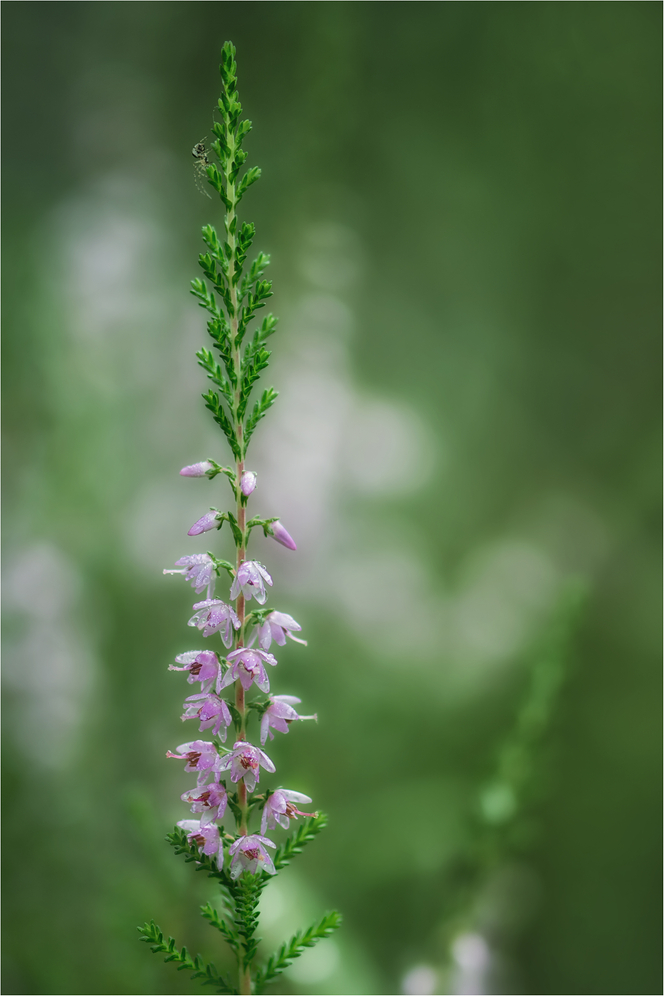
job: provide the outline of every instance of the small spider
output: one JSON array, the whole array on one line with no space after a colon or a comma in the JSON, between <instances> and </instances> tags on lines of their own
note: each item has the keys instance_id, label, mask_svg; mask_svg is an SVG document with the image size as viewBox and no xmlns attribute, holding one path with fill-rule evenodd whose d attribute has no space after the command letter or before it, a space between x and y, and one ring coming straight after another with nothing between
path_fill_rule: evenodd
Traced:
<instances>
[{"instance_id":1,"label":"small spider","mask_svg":"<svg viewBox=\"0 0 664 996\"><path fill-rule=\"evenodd\" d=\"M194 158L194 174L197 187L201 193L211 199L211 196L205 188L203 184L208 179L207 172L207 168L210 164L206 147L204 143L206 139L202 139L192 148L192 155Z\"/></svg>"}]
</instances>

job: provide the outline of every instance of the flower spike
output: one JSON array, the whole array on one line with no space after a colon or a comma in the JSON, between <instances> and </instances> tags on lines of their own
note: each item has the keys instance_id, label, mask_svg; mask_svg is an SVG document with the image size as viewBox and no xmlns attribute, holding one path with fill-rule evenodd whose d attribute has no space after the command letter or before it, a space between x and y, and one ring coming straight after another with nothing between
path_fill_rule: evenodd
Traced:
<instances>
[{"instance_id":1,"label":"flower spike","mask_svg":"<svg viewBox=\"0 0 664 996\"><path fill-rule=\"evenodd\" d=\"M247 153L241 147L252 123L243 119L236 84L235 48L228 42L222 48L221 74L223 89L212 125L212 142L198 141L193 150L197 180L211 184L224 208L223 231L206 223L202 232L206 250L199 257L202 277L192 281L192 294L208 314L209 349L201 348L196 357L212 385L203 395L205 406L228 444L233 457L231 466L221 466L213 458L182 467L180 476L212 479L225 474L233 496L232 508L210 508L187 531L193 537L220 530L225 521L224 539L235 546L234 556L225 561L217 551L182 556L165 574L182 574L198 596L187 624L207 639L218 633L225 651L192 649L178 654L168 670L182 672L191 691L184 700L181 719L196 721L199 733L211 739L184 742L166 756L184 761L184 771L194 775L197 783L179 796L195 818L180 820L169 839L179 853L222 882L227 919L206 907L203 915L216 924L238 959L235 977L222 976L199 955L192 959L185 948L178 950L153 922L142 929L143 940L194 972L194 977L213 985L217 991L242 996L264 991L264 985L305 948L328 934L341 922L338 914L327 914L318 925L299 933L259 970L254 965L257 947L258 895L267 882L326 822L304 810L312 800L301 792L267 786L257 795L260 777L275 774L275 765L262 748L275 732L288 733L291 722L317 718L298 714L299 697L270 694L270 681L278 679L277 659L270 651L273 642L282 648L288 639L306 646L300 624L289 614L264 607L273 581L270 571L248 549L256 528L293 552L298 546L279 519L247 514L257 488L257 474L246 466L248 447L258 426L278 396L270 385L254 391L271 358L266 342L276 329L277 319L269 313L260 323L255 319L272 293L270 281L263 278L270 258L261 252L247 259L256 232L253 224L238 219L238 205L261 173L257 167L244 168ZM308 818L274 859L270 853L277 845L264 833L289 829L291 819ZM232 578L228 602L215 597L215 582L224 569ZM230 867L225 866L224 851L228 844ZM277 552L268 544L267 557Z\"/></svg>"}]
</instances>

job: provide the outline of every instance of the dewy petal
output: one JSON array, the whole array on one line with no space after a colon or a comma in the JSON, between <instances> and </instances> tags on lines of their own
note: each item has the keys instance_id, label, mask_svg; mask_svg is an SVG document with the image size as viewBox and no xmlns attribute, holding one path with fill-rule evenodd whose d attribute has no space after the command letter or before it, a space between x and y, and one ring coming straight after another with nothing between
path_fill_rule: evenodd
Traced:
<instances>
[{"instance_id":1,"label":"dewy petal","mask_svg":"<svg viewBox=\"0 0 664 996\"><path fill-rule=\"evenodd\" d=\"M310 804L313 800L305 794L290 790L286 790L282 789L281 791L288 801L303 804Z\"/></svg>"},{"instance_id":2,"label":"dewy petal","mask_svg":"<svg viewBox=\"0 0 664 996\"><path fill-rule=\"evenodd\" d=\"M251 563L253 563L255 567L262 576L268 585L272 586L273 582L272 578L265 567L257 561Z\"/></svg>"},{"instance_id":3,"label":"dewy petal","mask_svg":"<svg viewBox=\"0 0 664 996\"><path fill-rule=\"evenodd\" d=\"M270 685L268 676L265 672L264 668L261 668L262 672L257 678L255 675L254 680L256 685L260 690L266 694L269 693Z\"/></svg>"},{"instance_id":4,"label":"dewy petal","mask_svg":"<svg viewBox=\"0 0 664 996\"><path fill-rule=\"evenodd\" d=\"M259 834L254 834L253 837L258 840L265 845L270 846L268 847L276 848L276 844L268 838Z\"/></svg>"},{"instance_id":5,"label":"dewy petal","mask_svg":"<svg viewBox=\"0 0 664 996\"><path fill-rule=\"evenodd\" d=\"M287 630L301 631L302 627L289 614L274 610L267 617L270 622L274 622L278 626Z\"/></svg>"},{"instance_id":6,"label":"dewy petal","mask_svg":"<svg viewBox=\"0 0 664 996\"><path fill-rule=\"evenodd\" d=\"M264 859L263 870L269 874L273 875L276 874L276 871L272 858L268 852L264 852Z\"/></svg>"},{"instance_id":7,"label":"dewy petal","mask_svg":"<svg viewBox=\"0 0 664 996\"><path fill-rule=\"evenodd\" d=\"M194 524L188 531L188 535L194 536L218 527L218 521L217 517L219 513L213 510L206 513L198 520Z\"/></svg>"},{"instance_id":8,"label":"dewy petal","mask_svg":"<svg viewBox=\"0 0 664 996\"><path fill-rule=\"evenodd\" d=\"M185 652L175 657L175 661L184 665L193 663L197 658L199 654L206 653L203 651L199 651L195 650L193 651Z\"/></svg>"},{"instance_id":9,"label":"dewy petal","mask_svg":"<svg viewBox=\"0 0 664 996\"><path fill-rule=\"evenodd\" d=\"M188 833L191 833L200 829L200 820L182 820L178 821L176 825L184 830Z\"/></svg>"},{"instance_id":10,"label":"dewy petal","mask_svg":"<svg viewBox=\"0 0 664 996\"><path fill-rule=\"evenodd\" d=\"M220 684L219 689L220 690L234 683L237 677L234 673L233 668L229 668L226 672Z\"/></svg>"},{"instance_id":11,"label":"dewy petal","mask_svg":"<svg viewBox=\"0 0 664 996\"><path fill-rule=\"evenodd\" d=\"M261 766L271 773L274 773L276 770L275 766L269 757L259 748L253 748L259 756L258 760Z\"/></svg>"},{"instance_id":12,"label":"dewy petal","mask_svg":"<svg viewBox=\"0 0 664 996\"><path fill-rule=\"evenodd\" d=\"M213 469L212 465L208 460L183 467L180 472L180 476L193 477L200 477L205 476L207 472Z\"/></svg>"},{"instance_id":13,"label":"dewy petal","mask_svg":"<svg viewBox=\"0 0 664 996\"><path fill-rule=\"evenodd\" d=\"M254 680L255 675L240 665L238 668L238 677L243 688L246 692L250 687Z\"/></svg>"},{"instance_id":14,"label":"dewy petal","mask_svg":"<svg viewBox=\"0 0 664 996\"><path fill-rule=\"evenodd\" d=\"M220 600L212 599L205 599L205 600L195 603L192 608L195 610L200 610L206 608L208 608L213 605L218 604ZM220 604L224 604L223 602Z\"/></svg>"},{"instance_id":15,"label":"dewy petal","mask_svg":"<svg viewBox=\"0 0 664 996\"><path fill-rule=\"evenodd\" d=\"M255 628L252 638L252 644L257 635L259 644L264 650L269 650L272 640L272 631L269 623L267 620L261 625Z\"/></svg>"}]
</instances>

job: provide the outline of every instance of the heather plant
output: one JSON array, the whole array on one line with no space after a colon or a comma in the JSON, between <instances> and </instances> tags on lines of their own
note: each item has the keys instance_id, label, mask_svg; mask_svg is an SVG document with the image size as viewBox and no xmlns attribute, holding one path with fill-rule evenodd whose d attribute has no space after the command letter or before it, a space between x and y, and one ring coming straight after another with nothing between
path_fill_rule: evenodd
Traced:
<instances>
[{"instance_id":1,"label":"heather plant","mask_svg":"<svg viewBox=\"0 0 664 996\"><path fill-rule=\"evenodd\" d=\"M278 321L269 313L251 333L250 327L272 294L271 283L262 278L270 258L260 251L250 265L246 262L256 232L253 223L238 221L237 209L246 191L261 175L257 166L243 170L248 154L241 148L252 122L243 119L236 86L235 47L227 41L222 48L222 90L210 153L201 141L194 148L195 167L218 194L225 210L223 236L210 224L201 232L207 249L198 259L206 279L192 280L192 292L209 315L207 327L214 351L202 347L196 357L213 385L202 397L230 447L234 463L224 467L211 458L182 468L181 476L224 480L234 499L232 509L209 508L189 529L190 537L227 527L235 545L235 563L221 559L213 552L182 556L166 574L181 573L199 597L188 624L211 642L208 647L179 654L170 670L180 671L197 691L185 697L182 719L199 721L198 731L211 739L191 739L166 755L183 761L195 784L180 796L195 818L181 820L167 838L177 853L219 883L223 912L207 903L200 912L220 934L237 961L237 979L224 976L211 964L167 938L153 921L140 929L143 941L219 993L259 993L299 955L340 925L341 915L332 911L295 936L261 964L256 966L259 899L264 888L326 825L324 814L305 810L313 801L303 793L268 782L276 767L263 748L277 734L288 734L291 723L317 717L298 714L299 698L270 691L278 661L271 645L283 646L287 638L306 645L298 635L302 628L289 614L266 605L273 579L265 565L247 556L252 531L256 528L293 552L297 545L278 518L248 517L248 504L257 488L257 475L246 467L247 452L254 431L274 402L278 392L268 387L251 404L253 391L271 356L266 344ZM288 830L292 821L298 821L295 831L279 846L268 835L279 826ZM215 596L215 585L230 583L228 602Z\"/></svg>"}]
</instances>

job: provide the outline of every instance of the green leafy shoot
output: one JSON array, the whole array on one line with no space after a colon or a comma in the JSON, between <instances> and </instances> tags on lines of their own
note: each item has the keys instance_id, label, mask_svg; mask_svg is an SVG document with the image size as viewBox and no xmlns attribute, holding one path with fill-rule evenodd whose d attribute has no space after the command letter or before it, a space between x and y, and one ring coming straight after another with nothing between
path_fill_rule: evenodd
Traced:
<instances>
[{"instance_id":1,"label":"green leafy shoot","mask_svg":"<svg viewBox=\"0 0 664 996\"><path fill-rule=\"evenodd\" d=\"M152 921L137 929L141 934L141 940L151 945L152 953L164 953L166 962L178 962L178 970L188 970L192 972L192 978L201 980L204 985L214 986L219 994L237 994L237 989L232 986L230 981L220 975L212 963L206 963L200 954L192 958L184 945L181 950L177 949L174 938L170 937L166 941L161 929Z\"/></svg>"},{"instance_id":2,"label":"green leafy shoot","mask_svg":"<svg viewBox=\"0 0 664 996\"><path fill-rule=\"evenodd\" d=\"M220 932L234 952L238 952L240 944L240 938L237 930L235 924L231 924L219 914L217 910L208 903L201 907L201 913L204 918ZM229 915L232 916L232 909L228 909Z\"/></svg>"},{"instance_id":3,"label":"green leafy shoot","mask_svg":"<svg viewBox=\"0 0 664 996\"><path fill-rule=\"evenodd\" d=\"M203 395L205 405L212 413L215 420L225 434L230 447L237 460L241 459L241 451L233 425L222 407L219 396L215 391L210 390Z\"/></svg>"},{"instance_id":4,"label":"green leafy shoot","mask_svg":"<svg viewBox=\"0 0 664 996\"><path fill-rule=\"evenodd\" d=\"M254 993L261 993L265 985L279 975L297 958L303 953L306 948L313 947L319 940L329 936L341 925L342 917L340 913L333 911L324 915L322 919L303 932L298 931L289 941L284 943L275 954L270 957L264 967L257 972L254 985Z\"/></svg>"},{"instance_id":5,"label":"green leafy shoot","mask_svg":"<svg viewBox=\"0 0 664 996\"><path fill-rule=\"evenodd\" d=\"M259 421L263 418L278 396L278 392L270 387L264 391L261 397L255 404L250 416L247 420L244 433L244 451L245 453L252 435Z\"/></svg>"},{"instance_id":6,"label":"green leafy shoot","mask_svg":"<svg viewBox=\"0 0 664 996\"><path fill-rule=\"evenodd\" d=\"M304 845L312 840L327 826L328 818L325 813L318 813L312 817L306 819L298 826L296 831L278 848L273 859L275 867L278 870L287 866L294 855L301 853ZM264 877L269 878L265 872Z\"/></svg>"}]
</instances>

